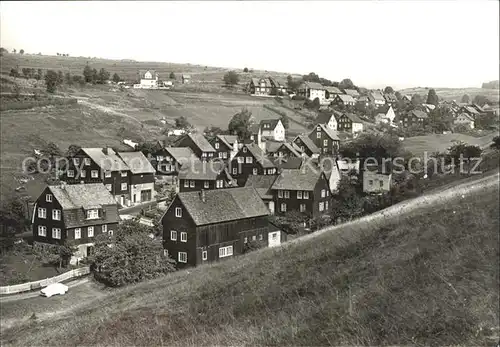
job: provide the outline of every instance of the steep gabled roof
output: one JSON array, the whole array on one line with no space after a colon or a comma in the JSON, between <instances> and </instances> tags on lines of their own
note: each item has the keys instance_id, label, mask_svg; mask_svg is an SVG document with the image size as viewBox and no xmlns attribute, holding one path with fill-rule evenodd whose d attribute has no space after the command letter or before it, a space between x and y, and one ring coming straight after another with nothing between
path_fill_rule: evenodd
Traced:
<instances>
[{"instance_id":1,"label":"steep gabled roof","mask_svg":"<svg viewBox=\"0 0 500 347\"><path fill-rule=\"evenodd\" d=\"M233 148L233 144L238 140L238 136L234 135L217 135L216 137L227 146L227 147L231 149Z\"/></svg>"},{"instance_id":2,"label":"steep gabled roof","mask_svg":"<svg viewBox=\"0 0 500 347\"><path fill-rule=\"evenodd\" d=\"M114 150L108 147L104 149L102 148L82 148L81 150L93 160L102 170L107 171L126 171L130 170L126 163L120 158ZM107 154L103 152L107 150Z\"/></svg>"},{"instance_id":3,"label":"steep gabled roof","mask_svg":"<svg viewBox=\"0 0 500 347\"><path fill-rule=\"evenodd\" d=\"M190 133L183 136L188 136L199 149L203 152L215 152L215 150L205 137L201 134L197 133ZM180 142L185 137L182 137L176 141L176 143Z\"/></svg>"},{"instance_id":4,"label":"steep gabled roof","mask_svg":"<svg viewBox=\"0 0 500 347\"><path fill-rule=\"evenodd\" d=\"M279 151L283 146L284 148L282 149L287 149L291 152L297 157L301 157L301 154L289 143L282 143L281 146L278 147L277 151Z\"/></svg>"},{"instance_id":5,"label":"steep gabled roof","mask_svg":"<svg viewBox=\"0 0 500 347\"><path fill-rule=\"evenodd\" d=\"M332 86L328 86L324 87L325 90L332 94L342 94L341 90L339 88Z\"/></svg>"},{"instance_id":6,"label":"steep gabled roof","mask_svg":"<svg viewBox=\"0 0 500 347\"><path fill-rule=\"evenodd\" d=\"M344 93L353 97L356 97L360 95L358 91L354 89L344 89Z\"/></svg>"},{"instance_id":7,"label":"steep gabled roof","mask_svg":"<svg viewBox=\"0 0 500 347\"><path fill-rule=\"evenodd\" d=\"M316 82L312 82L306 81L308 82L303 82L303 83L306 88L320 90L325 90L325 87L320 83Z\"/></svg>"},{"instance_id":8,"label":"steep gabled roof","mask_svg":"<svg viewBox=\"0 0 500 347\"><path fill-rule=\"evenodd\" d=\"M269 159L258 145L251 143L252 144L247 144L245 145L248 150L253 156L258 163L264 168L272 168L276 167L274 165Z\"/></svg>"},{"instance_id":9,"label":"steep gabled roof","mask_svg":"<svg viewBox=\"0 0 500 347\"><path fill-rule=\"evenodd\" d=\"M428 115L424 112L420 110L413 110L409 112L409 115L413 115L418 118L422 118L423 119L428 118Z\"/></svg>"},{"instance_id":10,"label":"steep gabled roof","mask_svg":"<svg viewBox=\"0 0 500 347\"><path fill-rule=\"evenodd\" d=\"M344 115L348 118L354 123L363 123L363 122L356 114L350 113L345 113Z\"/></svg>"},{"instance_id":11,"label":"steep gabled roof","mask_svg":"<svg viewBox=\"0 0 500 347\"><path fill-rule=\"evenodd\" d=\"M369 93L369 97L370 97L374 100L385 101L385 99L381 92L379 91L373 91Z\"/></svg>"},{"instance_id":12,"label":"steep gabled roof","mask_svg":"<svg viewBox=\"0 0 500 347\"><path fill-rule=\"evenodd\" d=\"M271 159L278 170L287 169L292 169L297 170L301 169L304 163L304 158L300 157L286 157L288 158L280 157L276 157Z\"/></svg>"},{"instance_id":13,"label":"steep gabled roof","mask_svg":"<svg viewBox=\"0 0 500 347\"><path fill-rule=\"evenodd\" d=\"M232 178L227 171L223 162L214 160L215 161L208 161L208 162L197 160L199 161L194 161L180 170L178 176L179 179L206 180L215 180L221 172L225 172L229 180L232 180Z\"/></svg>"},{"instance_id":14,"label":"steep gabled roof","mask_svg":"<svg viewBox=\"0 0 500 347\"><path fill-rule=\"evenodd\" d=\"M333 112L319 112L319 113L316 119L316 122L320 124L328 124L328 123L333 116L334 118L334 116Z\"/></svg>"},{"instance_id":15,"label":"steep gabled roof","mask_svg":"<svg viewBox=\"0 0 500 347\"><path fill-rule=\"evenodd\" d=\"M291 169L284 169L279 175L273 185L271 189L274 190L297 190L312 191L323 174L320 170L306 169L295 170Z\"/></svg>"},{"instance_id":16,"label":"steep gabled roof","mask_svg":"<svg viewBox=\"0 0 500 347\"><path fill-rule=\"evenodd\" d=\"M341 141L340 140L336 132L325 125L323 124L317 124L314 128L310 134L312 133L316 133L316 130L317 126L320 126L323 131L333 140L337 141Z\"/></svg>"},{"instance_id":17,"label":"steep gabled roof","mask_svg":"<svg viewBox=\"0 0 500 347\"><path fill-rule=\"evenodd\" d=\"M150 72L152 76L152 79L155 79L158 74L155 70L139 70L139 73L141 77L141 79L144 79L145 74L148 72Z\"/></svg>"},{"instance_id":18,"label":"steep gabled roof","mask_svg":"<svg viewBox=\"0 0 500 347\"><path fill-rule=\"evenodd\" d=\"M280 122L280 119L265 119L267 120L262 120L260 121L260 125L261 129L264 129L264 124L265 125L269 125L269 127L265 128L267 130L274 130L279 122Z\"/></svg>"},{"instance_id":19,"label":"steep gabled roof","mask_svg":"<svg viewBox=\"0 0 500 347\"><path fill-rule=\"evenodd\" d=\"M271 191L272 186L277 177L278 176L272 175L250 175L245 183L245 187L251 187L255 188L261 199L266 199L268 200L273 198L273 195Z\"/></svg>"},{"instance_id":20,"label":"steep gabled roof","mask_svg":"<svg viewBox=\"0 0 500 347\"><path fill-rule=\"evenodd\" d=\"M185 163L192 161L199 160L194 153L191 148L187 147L165 147L165 150L173 157L176 162Z\"/></svg>"},{"instance_id":21,"label":"steep gabled roof","mask_svg":"<svg viewBox=\"0 0 500 347\"><path fill-rule=\"evenodd\" d=\"M117 203L106 187L101 183L93 183L91 184L73 184L69 185L67 184L48 186L48 188L60 204L63 210L66 210L82 208L86 209L99 208L106 205L116 205Z\"/></svg>"},{"instance_id":22,"label":"steep gabled roof","mask_svg":"<svg viewBox=\"0 0 500 347\"><path fill-rule=\"evenodd\" d=\"M138 151L139 152L119 152L118 154L127 165L132 173L132 174L151 173L156 173L154 168L142 152Z\"/></svg>"},{"instance_id":23,"label":"steep gabled roof","mask_svg":"<svg viewBox=\"0 0 500 347\"><path fill-rule=\"evenodd\" d=\"M299 138L302 142L306 148L307 148L314 154L318 154L321 152L320 150L309 137L303 135L299 135L296 139ZM294 141L295 143L295 138Z\"/></svg>"},{"instance_id":24,"label":"steep gabled roof","mask_svg":"<svg viewBox=\"0 0 500 347\"><path fill-rule=\"evenodd\" d=\"M357 101L350 95L344 94L340 94L336 96L341 99L343 103L354 103Z\"/></svg>"},{"instance_id":25,"label":"steep gabled roof","mask_svg":"<svg viewBox=\"0 0 500 347\"><path fill-rule=\"evenodd\" d=\"M184 192L177 195L180 201L197 226L232 221L269 215L269 211L256 190L252 187L237 188L210 190L199 192ZM202 194L206 195L204 201L200 198Z\"/></svg>"}]
</instances>

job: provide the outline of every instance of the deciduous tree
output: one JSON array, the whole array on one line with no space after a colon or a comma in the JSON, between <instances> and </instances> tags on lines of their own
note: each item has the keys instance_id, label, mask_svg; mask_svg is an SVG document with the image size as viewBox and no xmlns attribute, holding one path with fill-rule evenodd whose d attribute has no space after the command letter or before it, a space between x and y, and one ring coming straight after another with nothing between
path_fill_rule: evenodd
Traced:
<instances>
[{"instance_id":1,"label":"deciduous tree","mask_svg":"<svg viewBox=\"0 0 500 347\"><path fill-rule=\"evenodd\" d=\"M384 92L386 94L390 94L394 93L394 89L390 86L386 86L388 87L385 87Z\"/></svg>"},{"instance_id":2,"label":"deciduous tree","mask_svg":"<svg viewBox=\"0 0 500 347\"><path fill-rule=\"evenodd\" d=\"M232 134L237 135L241 139L247 139L250 135L250 130L252 113L247 109L243 108L240 112L234 115L228 125L228 131Z\"/></svg>"},{"instance_id":3,"label":"deciduous tree","mask_svg":"<svg viewBox=\"0 0 500 347\"><path fill-rule=\"evenodd\" d=\"M437 106L439 103L439 99L434 89L430 89L428 93L426 104L431 104Z\"/></svg>"},{"instance_id":4,"label":"deciduous tree","mask_svg":"<svg viewBox=\"0 0 500 347\"><path fill-rule=\"evenodd\" d=\"M112 78L113 82L117 83L121 81L119 80L121 80L119 75L116 73L114 73Z\"/></svg>"},{"instance_id":5,"label":"deciduous tree","mask_svg":"<svg viewBox=\"0 0 500 347\"><path fill-rule=\"evenodd\" d=\"M461 103L465 103L469 104L470 102L470 96L466 94L464 94L461 99Z\"/></svg>"},{"instance_id":6,"label":"deciduous tree","mask_svg":"<svg viewBox=\"0 0 500 347\"><path fill-rule=\"evenodd\" d=\"M226 73L223 78L224 81L227 86L233 86L239 83L239 78L238 74L234 71L230 71Z\"/></svg>"},{"instance_id":7,"label":"deciduous tree","mask_svg":"<svg viewBox=\"0 0 500 347\"><path fill-rule=\"evenodd\" d=\"M45 78L46 88L47 92L52 93L54 93L55 92L58 85L58 74L53 70L48 70L46 73Z\"/></svg>"}]
</instances>

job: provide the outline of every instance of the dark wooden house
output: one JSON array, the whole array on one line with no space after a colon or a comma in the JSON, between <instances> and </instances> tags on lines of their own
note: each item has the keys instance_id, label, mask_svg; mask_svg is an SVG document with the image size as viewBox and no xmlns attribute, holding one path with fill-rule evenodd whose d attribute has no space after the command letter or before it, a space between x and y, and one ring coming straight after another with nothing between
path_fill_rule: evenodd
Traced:
<instances>
[{"instance_id":1,"label":"dark wooden house","mask_svg":"<svg viewBox=\"0 0 500 347\"><path fill-rule=\"evenodd\" d=\"M215 156L225 161L230 161L232 158L232 154L236 154L238 150L238 137L235 135L216 135L210 142L216 152Z\"/></svg>"},{"instance_id":2,"label":"dark wooden house","mask_svg":"<svg viewBox=\"0 0 500 347\"><path fill-rule=\"evenodd\" d=\"M258 145L252 143L243 145L239 152L236 155L231 162L230 168L232 177L237 179L238 186L243 187L249 175L273 175L277 174L276 167L261 149Z\"/></svg>"},{"instance_id":3,"label":"dark wooden house","mask_svg":"<svg viewBox=\"0 0 500 347\"><path fill-rule=\"evenodd\" d=\"M292 143L282 143L274 153L275 158L276 157L282 157L287 158L291 157L300 158L302 157L302 153L301 148Z\"/></svg>"},{"instance_id":4,"label":"dark wooden house","mask_svg":"<svg viewBox=\"0 0 500 347\"><path fill-rule=\"evenodd\" d=\"M177 267L195 266L235 256L244 252L245 244L253 240L259 240L271 246L279 244L281 240L280 232L275 228L271 228L268 219L269 211L253 187L243 187L241 188L179 193L175 198L161 219L163 230L163 245L165 250L177 263Z\"/></svg>"},{"instance_id":5,"label":"dark wooden house","mask_svg":"<svg viewBox=\"0 0 500 347\"><path fill-rule=\"evenodd\" d=\"M189 147L162 147L154 152L152 155L154 159L154 164L156 171L157 175L177 176L179 172L184 165L189 165L195 161L199 161L198 157L194 153Z\"/></svg>"},{"instance_id":6,"label":"dark wooden house","mask_svg":"<svg viewBox=\"0 0 500 347\"><path fill-rule=\"evenodd\" d=\"M225 165L224 162L215 160L206 162L198 161L184 167L179 173L178 180L179 178L179 191L183 192L219 189L229 188L233 188L237 186L236 180L233 179Z\"/></svg>"},{"instance_id":7,"label":"dark wooden house","mask_svg":"<svg viewBox=\"0 0 500 347\"><path fill-rule=\"evenodd\" d=\"M248 177L246 182L245 187L252 187L255 189L262 200L268 208L271 214L275 214L275 201L273 193L271 189L273 184L278 176L272 175L252 175Z\"/></svg>"},{"instance_id":8,"label":"dark wooden house","mask_svg":"<svg viewBox=\"0 0 500 347\"><path fill-rule=\"evenodd\" d=\"M61 244L68 240L77 245L78 249L75 255L77 260L88 256L91 251L95 237L103 233L113 233L120 219L118 213L118 205L112 196L102 183L75 184L71 185L64 183L60 185L47 186L35 201L32 222L33 239L35 243Z\"/></svg>"},{"instance_id":9,"label":"dark wooden house","mask_svg":"<svg viewBox=\"0 0 500 347\"><path fill-rule=\"evenodd\" d=\"M174 147L189 147L198 158L205 161L214 158L216 151L208 141L202 134L196 133L191 133L183 135L174 143Z\"/></svg>"},{"instance_id":10,"label":"dark wooden house","mask_svg":"<svg viewBox=\"0 0 500 347\"><path fill-rule=\"evenodd\" d=\"M427 124L428 116L426 113L420 110L413 110L404 115L402 123L403 123L403 127L407 128L410 127L414 127L414 126L422 128Z\"/></svg>"},{"instance_id":11,"label":"dark wooden house","mask_svg":"<svg viewBox=\"0 0 500 347\"><path fill-rule=\"evenodd\" d=\"M321 151L320 150L309 137L302 135L298 135L293 141L294 144L307 156L311 158L317 158L319 155Z\"/></svg>"},{"instance_id":12,"label":"dark wooden house","mask_svg":"<svg viewBox=\"0 0 500 347\"><path fill-rule=\"evenodd\" d=\"M308 137L312 140L314 144L318 147L323 155L329 155L336 156L338 153L340 145L340 140L338 136L336 131L333 130L322 124L318 124L311 132Z\"/></svg>"}]
</instances>

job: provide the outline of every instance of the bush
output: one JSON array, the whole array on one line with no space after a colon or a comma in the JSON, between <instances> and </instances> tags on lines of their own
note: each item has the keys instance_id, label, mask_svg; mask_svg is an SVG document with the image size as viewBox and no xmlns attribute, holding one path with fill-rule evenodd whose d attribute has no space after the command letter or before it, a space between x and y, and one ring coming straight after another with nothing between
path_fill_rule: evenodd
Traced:
<instances>
[{"instance_id":1,"label":"bush","mask_svg":"<svg viewBox=\"0 0 500 347\"><path fill-rule=\"evenodd\" d=\"M264 241L258 240L249 240L243 247L243 253L246 253L254 251L258 249L266 247L266 243Z\"/></svg>"},{"instance_id":2,"label":"bush","mask_svg":"<svg viewBox=\"0 0 500 347\"><path fill-rule=\"evenodd\" d=\"M0 106L0 111L11 110L18 110L29 109L37 107L42 107L52 105L72 105L77 104L77 99L71 98L50 98L45 100L33 101L26 101L18 102L20 101L6 102L1 101Z\"/></svg>"}]
</instances>

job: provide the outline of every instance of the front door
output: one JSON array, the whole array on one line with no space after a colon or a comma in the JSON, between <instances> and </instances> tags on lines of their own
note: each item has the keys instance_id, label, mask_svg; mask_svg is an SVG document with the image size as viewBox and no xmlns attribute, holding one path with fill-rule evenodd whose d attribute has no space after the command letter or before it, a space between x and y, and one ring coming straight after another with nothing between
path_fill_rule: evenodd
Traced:
<instances>
[{"instance_id":1,"label":"front door","mask_svg":"<svg viewBox=\"0 0 500 347\"><path fill-rule=\"evenodd\" d=\"M151 200L152 194L151 190L142 190L141 193L141 200L142 202L149 201Z\"/></svg>"},{"instance_id":2,"label":"front door","mask_svg":"<svg viewBox=\"0 0 500 347\"><path fill-rule=\"evenodd\" d=\"M275 210L274 201L270 201L268 204L269 209L271 213L272 214L274 215Z\"/></svg>"}]
</instances>

